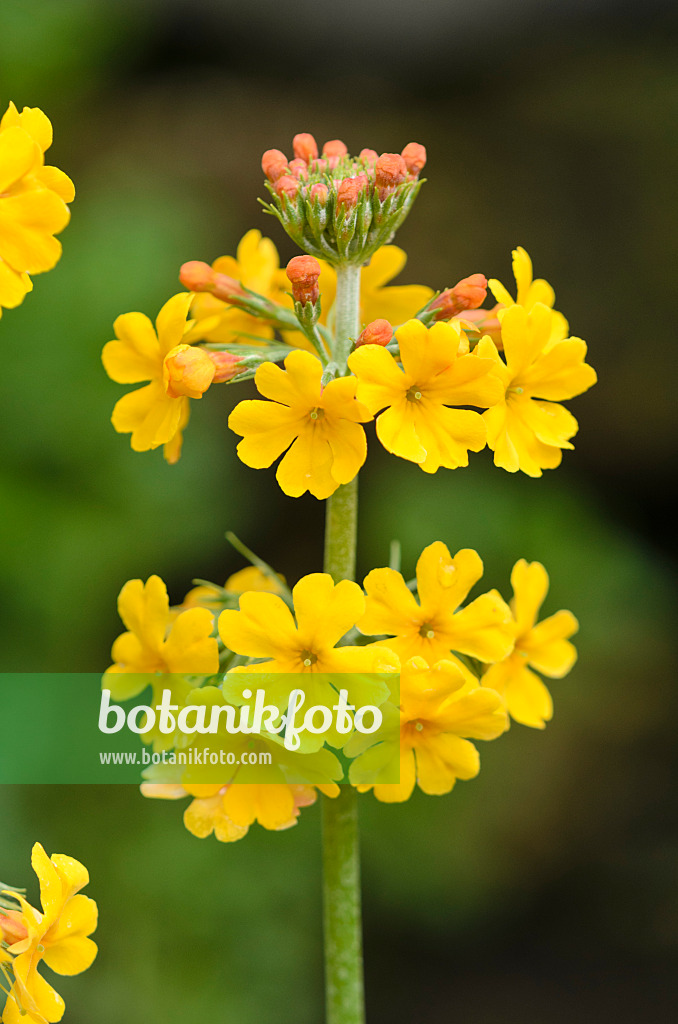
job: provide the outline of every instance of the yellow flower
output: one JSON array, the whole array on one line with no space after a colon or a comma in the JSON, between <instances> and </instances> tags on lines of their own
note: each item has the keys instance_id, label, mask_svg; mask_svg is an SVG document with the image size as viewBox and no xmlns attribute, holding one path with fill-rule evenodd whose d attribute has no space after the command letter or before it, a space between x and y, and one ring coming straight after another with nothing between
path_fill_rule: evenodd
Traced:
<instances>
[{"instance_id":1,"label":"yellow flower","mask_svg":"<svg viewBox=\"0 0 678 1024\"><path fill-rule=\"evenodd\" d=\"M275 246L271 239L262 236L261 232L253 229L247 232L238 244L236 258L225 256L218 258L212 265L215 272L227 275L242 283L245 287L271 300L291 308L292 304L287 294L289 283L284 270L280 268L279 257ZM273 338L274 330L257 318L207 293L199 293L194 297L191 314L195 321L187 337L191 342L204 339L212 342L233 343L239 340L252 345L251 334L260 338Z\"/></svg>"},{"instance_id":2,"label":"yellow flower","mask_svg":"<svg viewBox=\"0 0 678 1024\"><path fill-rule=\"evenodd\" d=\"M40 844L36 843L32 854L32 864L40 882L42 913L34 908L21 896L17 896L22 910L22 920L27 930L27 936L11 946L10 951L15 957L13 964L15 980L2 1016L3 1024L16 1024L27 1019L43 1024L60 1021L64 1011L64 1002L58 994L37 972L41 959L57 974L73 976L87 969L97 954L97 946L89 937L97 925L97 907L94 901L78 893L89 881L87 870L77 860L58 853L49 858Z\"/></svg>"},{"instance_id":3,"label":"yellow flower","mask_svg":"<svg viewBox=\"0 0 678 1024\"><path fill-rule=\"evenodd\" d=\"M511 605L514 617L515 648L508 658L488 668L482 679L483 685L490 687L502 695L512 718L521 723L536 728L544 728L545 722L551 719L553 711L552 699L548 690L532 668L551 678L561 678L569 672L576 660L577 651L569 639L578 629L577 621L570 611L562 610L538 623L537 617L548 590L549 581L545 567L538 562L529 563L522 558L514 566L511 577L514 596Z\"/></svg>"},{"instance_id":4,"label":"yellow flower","mask_svg":"<svg viewBox=\"0 0 678 1024\"><path fill-rule=\"evenodd\" d=\"M108 376L118 383L136 383L151 381L146 386L129 393L119 400L113 409L112 424L118 433L131 433L131 448L136 451L145 451L164 445L165 458L171 463L177 462L181 450L182 432L189 418L189 397L200 398L210 383L202 371L198 373L197 387L180 387L174 360L176 356L185 361L186 346L182 344L187 325L186 318L192 295L180 292L165 303L156 320L156 330L148 317L138 312L123 314L117 318L114 325L116 340L108 342L103 349L102 360Z\"/></svg>"},{"instance_id":5,"label":"yellow flower","mask_svg":"<svg viewBox=\"0 0 678 1024\"><path fill-rule=\"evenodd\" d=\"M522 471L532 477L542 476L542 470L558 466L562 459L562 449L573 449L569 440L578 430L577 420L557 401L571 398L585 391L597 381L596 373L585 361L587 345L579 338L553 340L553 312L541 303L536 303L529 312L521 306L513 305L501 313L501 330L505 363L489 336L483 337L475 350L479 355L494 360L494 370L503 387L503 399L483 414L487 429L488 444L494 452L494 464L510 472Z\"/></svg>"},{"instance_id":6,"label":"yellow flower","mask_svg":"<svg viewBox=\"0 0 678 1024\"><path fill-rule=\"evenodd\" d=\"M409 799L416 785L428 795L440 795L451 791L457 779L469 779L477 775L480 767L478 751L468 738L487 740L495 739L507 729L507 719L501 697L491 690L468 681L458 666L449 660L441 660L431 668L422 657L414 657L405 664L401 673L400 694L399 734L393 746L393 757L399 760L400 784L356 785L360 792L373 788L376 798L383 802L401 802ZM352 773L359 772L371 754L369 748L367 753L357 757L351 768ZM361 746L367 746L371 738L356 735ZM350 740L346 750L350 757L353 753ZM380 738L388 743L388 738L380 733Z\"/></svg>"},{"instance_id":7,"label":"yellow flower","mask_svg":"<svg viewBox=\"0 0 678 1024\"><path fill-rule=\"evenodd\" d=\"M229 417L229 428L244 438L238 445L237 451L241 461L253 468L266 468L289 448L275 473L283 493L297 497L308 491L319 499L328 498L340 484L349 483L356 475L366 458L366 438L361 424L371 419L370 413L355 397L357 381L351 377L337 378L321 388L322 363L308 352L291 352L285 359L285 371L271 362L258 367L254 378L258 391L272 402L249 400L239 403Z\"/></svg>"},{"instance_id":8,"label":"yellow flower","mask_svg":"<svg viewBox=\"0 0 678 1024\"><path fill-rule=\"evenodd\" d=\"M381 568L370 571L364 582L367 597L365 614L357 621L358 630L367 635L388 635L394 638L377 642L393 650L403 662L419 655L431 665L442 659L453 659L473 681L473 675L450 652L456 652L487 662L494 662L505 657L513 647L512 618L509 608L495 589L482 595L462 609L458 608L483 573L483 563L475 550L463 549L451 558L448 548L441 542L435 542L424 549L417 563L418 602L400 573L390 568Z\"/></svg>"},{"instance_id":9,"label":"yellow flower","mask_svg":"<svg viewBox=\"0 0 678 1024\"><path fill-rule=\"evenodd\" d=\"M12 308L20 304L32 285L29 275L47 271L55 265L61 254L61 245L54 236L67 226L70 214L67 204L75 198L73 184L61 170L44 164L44 153L52 143L52 126L45 114L37 108L24 108L21 114L11 102L0 123L0 307Z\"/></svg>"},{"instance_id":10,"label":"yellow flower","mask_svg":"<svg viewBox=\"0 0 678 1024\"><path fill-rule=\"evenodd\" d=\"M486 442L486 431L481 415L472 411L448 406L474 405L485 408L501 398L501 389L490 372L493 364L490 360L469 353L459 324L440 322L427 329L420 321L411 320L396 331L402 365L402 371L391 353L381 346L365 345L355 350L348 360L349 366L358 378L357 398L374 414L385 408L376 422L377 436L387 450L400 457L419 464L424 471L434 474L440 467L455 468L468 465L468 451L481 451Z\"/></svg>"},{"instance_id":11,"label":"yellow flower","mask_svg":"<svg viewBox=\"0 0 678 1024\"><path fill-rule=\"evenodd\" d=\"M214 675L219 669L218 641L211 636L214 626L214 618L206 607L189 608L178 615L171 613L165 584L158 576L152 575L145 584L139 579L129 581L123 586L118 599L118 612L128 631L120 635L112 645L113 664L104 675L104 683L116 700L125 700L138 694L150 683L159 700L161 689L181 687L184 696L192 689L189 684L172 678L169 685L164 676Z\"/></svg>"},{"instance_id":12,"label":"yellow flower","mask_svg":"<svg viewBox=\"0 0 678 1024\"><path fill-rule=\"evenodd\" d=\"M498 303L507 307L517 304L530 312L538 302L553 310L555 301L555 293L551 285L544 279L533 279L532 261L525 249L519 246L512 253L512 264L517 292L515 301L504 286L497 279L489 279L488 285ZM569 330L568 322L561 313L554 310L551 325L552 333L550 341L557 341L567 337Z\"/></svg>"},{"instance_id":13,"label":"yellow flower","mask_svg":"<svg viewBox=\"0 0 678 1024\"><path fill-rule=\"evenodd\" d=\"M279 593L284 584L284 578L280 576L280 584L256 566L248 566L230 576L226 581L223 589L232 594L239 594L250 591ZM217 590L208 585L202 585L193 588L187 593L182 604L182 608L200 606L216 610L220 609L222 603Z\"/></svg>"},{"instance_id":14,"label":"yellow flower","mask_svg":"<svg viewBox=\"0 0 678 1024\"><path fill-rule=\"evenodd\" d=\"M292 590L294 616L280 596L269 593L246 592L240 598L240 610L223 610L218 621L219 632L226 648L239 654L267 660L243 667L244 672L319 673L373 673L398 671L399 665L391 651L362 646L335 646L363 615L365 610L365 596L357 584L347 580L334 584L330 575L325 573L315 573L303 577Z\"/></svg>"},{"instance_id":15,"label":"yellow flower","mask_svg":"<svg viewBox=\"0 0 678 1024\"><path fill-rule=\"evenodd\" d=\"M398 246L386 245L377 251L361 274L360 317L362 325L383 317L393 324L399 324L412 317L433 297L434 292L424 285L384 286L402 271L408 257ZM294 307L289 294L290 285L273 242L256 230L249 230L238 245L236 258L228 256L221 257L212 264L214 270L240 281L245 287L287 308ZM253 344L251 336L271 339L275 331L260 320L206 293L199 293L194 299L190 315L196 320L187 338L191 341L203 339L214 342L233 343L238 341ZM320 259L321 273L318 281L322 299L321 325L331 324L336 293L336 270ZM283 338L288 344L307 349L312 347L302 332L286 332Z\"/></svg>"},{"instance_id":16,"label":"yellow flower","mask_svg":"<svg viewBox=\"0 0 678 1024\"><path fill-rule=\"evenodd\" d=\"M221 842L234 842L246 835L251 824L257 822L269 830L284 830L296 824L301 807L312 805L316 799L316 788L332 798L338 794L339 788L335 784L318 786L277 784L249 785L199 785L187 787L152 783L144 783L141 791L147 797L179 799L191 794L194 798L184 813L184 825L197 838L204 838L212 834Z\"/></svg>"}]
</instances>

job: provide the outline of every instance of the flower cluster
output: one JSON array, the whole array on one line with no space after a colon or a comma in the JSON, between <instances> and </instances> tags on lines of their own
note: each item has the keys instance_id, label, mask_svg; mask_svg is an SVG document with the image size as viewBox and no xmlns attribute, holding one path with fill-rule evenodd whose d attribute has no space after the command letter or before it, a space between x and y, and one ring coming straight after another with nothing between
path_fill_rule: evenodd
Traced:
<instances>
[{"instance_id":1,"label":"flower cluster","mask_svg":"<svg viewBox=\"0 0 678 1024\"><path fill-rule=\"evenodd\" d=\"M11 101L0 122L0 309L17 307L32 288L31 275L47 271L54 267L61 255L61 244L54 236L65 228L70 218L68 205L74 198L74 187L70 179L58 168L45 165L44 153L52 145L52 125L41 109L24 107L21 114Z\"/></svg>"},{"instance_id":2,"label":"flower cluster","mask_svg":"<svg viewBox=\"0 0 678 1024\"><path fill-rule=\"evenodd\" d=\"M540 729L552 715L551 697L535 671L558 678L570 670L577 655L569 639L578 626L570 612L561 611L537 624L536 619L549 585L545 569L538 563L517 562L512 574L513 600L509 606L495 589L467 599L484 572L478 553L466 548L453 556L441 541L425 547L417 563L416 580L409 584L395 568L378 568L366 575L363 588L345 579L335 584L327 573L307 574L291 589L271 570L253 566L231 576L224 586L202 584L171 610L164 585L158 577L128 582L120 593L119 612L128 629L113 645L114 664L103 680L119 700L134 696L150 684L155 699L168 688L176 705L242 705L242 679L255 672L266 681L266 695L284 711L289 694L283 676L298 675L325 704L333 701L324 674L398 673L400 681L399 701L389 702L387 689L379 697L388 723L377 739L355 732L343 740L326 739L352 759L347 780L361 792L372 789L379 801L406 801L417 786L427 794L449 793L457 779L471 779L479 770L479 754L471 740L497 739L508 727L508 717ZM225 843L242 838L254 822L278 831L295 824L301 808L315 802L317 791L335 797L343 771L333 752L318 745L278 759L267 783L255 778L241 765L224 772L223 783L194 769L160 764L146 770L143 795L165 799L193 798L184 815L185 826L197 837L213 834ZM248 748L281 750L264 728L248 739ZM145 738L158 750L183 741L151 731ZM301 762L315 783L298 783Z\"/></svg>"},{"instance_id":3,"label":"flower cluster","mask_svg":"<svg viewBox=\"0 0 678 1024\"><path fill-rule=\"evenodd\" d=\"M3 894L10 899L0 899L0 972L10 987L2 1016L2 1024L17 1024L21 1021L32 1021L38 1024L54 1024L62 1019L65 1007L63 999L41 975L38 969L41 961L58 974L71 976L82 972L90 967L97 953L97 947L90 937L97 927L97 904L79 892L89 881L88 871L80 862L66 855L56 854L49 858L40 844L35 843L32 853L32 865L40 884L41 911L34 908L18 891L5 889Z\"/></svg>"}]
</instances>

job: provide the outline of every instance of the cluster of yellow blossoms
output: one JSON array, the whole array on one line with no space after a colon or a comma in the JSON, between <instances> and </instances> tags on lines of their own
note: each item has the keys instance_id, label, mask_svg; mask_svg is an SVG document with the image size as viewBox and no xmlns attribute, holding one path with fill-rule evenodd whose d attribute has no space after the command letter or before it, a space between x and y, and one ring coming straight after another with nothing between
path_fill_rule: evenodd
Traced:
<instances>
[{"instance_id":1,"label":"cluster of yellow blossoms","mask_svg":"<svg viewBox=\"0 0 678 1024\"><path fill-rule=\"evenodd\" d=\"M37 1024L54 1024L62 1019L65 1006L62 998L40 974L38 968L42 961L57 974L69 976L78 974L90 967L97 953L97 946L90 937L97 927L97 907L95 901L79 893L89 880L88 872L80 862L66 855L56 854L49 858L40 844L35 843L32 853L32 865L40 884L41 912L29 904L19 892L5 887L0 904L0 973L8 987L0 983L7 996L2 1018L3 1024L17 1024L21 1021L31 1021Z\"/></svg>"},{"instance_id":2,"label":"cluster of yellow blossoms","mask_svg":"<svg viewBox=\"0 0 678 1024\"><path fill-rule=\"evenodd\" d=\"M61 256L61 244L54 236L67 226L70 214L67 204L74 199L74 188L70 179L58 168L45 165L44 153L52 145L52 125L41 109L24 107L20 114L11 101L0 122L0 309L17 307L32 288L31 275L50 270Z\"/></svg>"},{"instance_id":3,"label":"cluster of yellow blossoms","mask_svg":"<svg viewBox=\"0 0 678 1024\"><path fill-rule=\"evenodd\" d=\"M436 297L426 286L384 286L404 266L405 254L392 244L379 248L363 271L361 283L361 322L366 325L348 359L348 375L338 375L328 363L331 353L326 326L332 322L337 271L316 259L318 351L303 331L291 329L295 291L286 293L274 243L252 230L240 242L237 259L222 256L199 281L194 270L183 275L188 284L205 291L174 296L162 309L155 332L149 320L136 312L119 317L115 325L117 339L104 347L103 359L108 375L120 383L152 382L118 401L112 417L116 430L131 433L132 448L141 451L164 445L167 460L178 459L190 398L200 398L212 383L253 379L263 400L243 400L230 414L229 427L243 438L236 449L241 460L251 468L267 468L281 456L276 476L283 492L296 498L307 491L322 500L354 478L367 458L365 424L376 418L376 436L388 451L430 472L467 466L470 453L491 447L497 467L538 477L544 469L558 466L577 429L577 421L561 403L594 385L596 373L585 361L586 343L569 335L566 319L553 308L553 291L545 281L533 281L530 258L522 248L514 251L515 301L498 281L488 282L499 302L491 311L477 308L487 292L480 274L473 307L445 299L459 287ZM283 343L273 341L275 322ZM255 287L261 304L256 314Z\"/></svg>"},{"instance_id":4,"label":"cluster of yellow blossoms","mask_svg":"<svg viewBox=\"0 0 678 1024\"><path fill-rule=\"evenodd\" d=\"M479 755L471 739L493 740L508 729L508 718L539 729L552 717L551 695L535 671L552 678L563 677L575 663L576 651L569 639L577 630L576 618L566 610L536 622L549 585L543 565L520 560L512 570L513 599L509 606L495 589L464 603L484 570L477 552L465 548L452 557L443 542L428 545L418 560L416 580L409 585L398 571L385 567L368 573L363 588L346 579L335 584L325 572L306 575L289 591L281 578L253 567L231 577L223 587L204 585L190 592L182 605L171 609L165 586L157 576L128 582L120 593L119 612L128 630L113 643L113 664L103 679L115 699L125 700L151 684L156 701L165 688L179 707L201 701L227 703L236 699L238 672L270 674L299 673L312 684L315 673L400 673L400 700L380 746L372 737L356 733L343 742L344 753L353 758L347 779L361 791L372 787L379 801L392 802L409 799L416 785L427 794L449 793L457 779L470 779L479 772ZM314 802L317 789L329 796L337 795L341 769L315 752L296 755L310 759L319 783L305 786L286 781L284 764L274 784L248 784L242 768L235 769L228 784L205 783L189 770L148 769L144 795L169 799L194 797L184 816L185 827L199 837L214 833L222 842L240 839L255 820L268 829L280 830L295 824L300 808ZM399 759L395 775L400 783L367 784L363 781L388 750ZM159 750L178 741L152 732L145 738ZM263 730L256 740L267 742Z\"/></svg>"}]
</instances>

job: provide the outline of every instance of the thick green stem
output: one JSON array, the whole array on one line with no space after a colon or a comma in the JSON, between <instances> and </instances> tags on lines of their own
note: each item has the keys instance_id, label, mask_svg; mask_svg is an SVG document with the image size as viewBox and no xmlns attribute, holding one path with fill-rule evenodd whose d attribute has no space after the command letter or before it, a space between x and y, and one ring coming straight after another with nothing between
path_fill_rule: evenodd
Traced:
<instances>
[{"instance_id":1,"label":"thick green stem","mask_svg":"<svg viewBox=\"0 0 678 1024\"><path fill-rule=\"evenodd\" d=\"M343 785L337 799L323 798L323 896L327 1024L365 1024L363 973L357 793L350 785ZM326 514L324 568L336 582L355 577L358 490L356 477L351 483L339 487L327 501ZM359 333L359 305L360 267L338 267L337 272L337 293L335 305L335 361L343 368L352 343Z\"/></svg>"}]
</instances>

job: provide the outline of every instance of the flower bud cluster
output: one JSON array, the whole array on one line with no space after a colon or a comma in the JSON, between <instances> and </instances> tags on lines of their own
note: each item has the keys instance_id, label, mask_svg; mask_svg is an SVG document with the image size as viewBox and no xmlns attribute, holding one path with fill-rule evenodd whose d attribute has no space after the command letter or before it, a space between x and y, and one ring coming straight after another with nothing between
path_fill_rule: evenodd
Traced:
<instances>
[{"instance_id":1,"label":"flower bud cluster","mask_svg":"<svg viewBox=\"0 0 678 1024\"><path fill-rule=\"evenodd\" d=\"M333 140L324 144L321 152L312 134L304 133L295 136L293 142L294 158L288 161L287 156L278 149L267 150L262 157L262 168L272 200L264 204L267 211L278 218L289 235L305 251L334 265L364 263L380 247L389 242L407 215L422 184L419 175L426 162L426 149L418 143L409 143L400 154L386 153L380 155L370 149L363 149L357 157L351 156L342 140Z\"/></svg>"}]
</instances>

